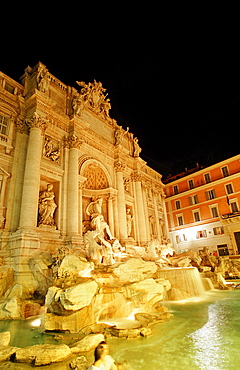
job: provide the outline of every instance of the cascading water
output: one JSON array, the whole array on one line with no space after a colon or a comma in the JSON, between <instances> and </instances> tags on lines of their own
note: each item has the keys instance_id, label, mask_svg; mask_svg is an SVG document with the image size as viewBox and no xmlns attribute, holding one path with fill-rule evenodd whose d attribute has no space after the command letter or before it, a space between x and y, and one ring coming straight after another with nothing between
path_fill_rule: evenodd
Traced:
<instances>
[{"instance_id":1,"label":"cascading water","mask_svg":"<svg viewBox=\"0 0 240 370\"><path fill-rule=\"evenodd\" d=\"M205 290L203 284L201 277L197 268L193 267L185 267L183 268L169 268L163 269L158 272L158 278L163 278L170 281L171 285L171 289L167 292L169 300L179 300L197 297L204 295Z\"/></svg>"}]
</instances>

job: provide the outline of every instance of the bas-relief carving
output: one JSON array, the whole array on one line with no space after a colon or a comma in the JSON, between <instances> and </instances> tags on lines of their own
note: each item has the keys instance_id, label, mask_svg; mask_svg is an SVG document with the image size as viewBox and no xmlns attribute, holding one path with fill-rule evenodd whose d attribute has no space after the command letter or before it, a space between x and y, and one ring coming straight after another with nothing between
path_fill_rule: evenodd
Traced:
<instances>
[{"instance_id":1,"label":"bas-relief carving","mask_svg":"<svg viewBox=\"0 0 240 370\"><path fill-rule=\"evenodd\" d=\"M46 189L40 192L39 197L39 203L38 207L39 213L39 219L38 226L42 226L55 227L55 222L53 216L55 211L57 207L57 205L54 200L55 196L53 189L53 185L52 184L48 184Z\"/></svg>"},{"instance_id":2,"label":"bas-relief carving","mask_svg":"<svg viewBox=\"0 0 240 370\"><path fill-rule=\"evenodd\" d=\"M60 151L58 143L50 137L49 136L45 136L43 150L43 156L52 160L53 162L58 163L59 163L60 155Z\"/></svg>"}]
</instances>

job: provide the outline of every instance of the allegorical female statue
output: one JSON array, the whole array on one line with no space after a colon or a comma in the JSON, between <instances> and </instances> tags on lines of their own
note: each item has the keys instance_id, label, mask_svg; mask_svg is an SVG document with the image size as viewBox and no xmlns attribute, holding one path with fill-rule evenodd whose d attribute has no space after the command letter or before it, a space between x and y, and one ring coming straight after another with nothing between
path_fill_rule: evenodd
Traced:
<instances>
[{"instance_id":1,"label":"allegorical female statue","mask_svg":"<svg viewBox=\"0 0 240 370\"><path fill-rule=\"evenodd\" d=\"M55 222L53 218L54 213L57 206L55 202L54 201L55 195L53 191L53 185L48 183L47 188L47 189L40 192L39 197L39 221L38 225L55 226Z\"/></svg>"}]
</instances>

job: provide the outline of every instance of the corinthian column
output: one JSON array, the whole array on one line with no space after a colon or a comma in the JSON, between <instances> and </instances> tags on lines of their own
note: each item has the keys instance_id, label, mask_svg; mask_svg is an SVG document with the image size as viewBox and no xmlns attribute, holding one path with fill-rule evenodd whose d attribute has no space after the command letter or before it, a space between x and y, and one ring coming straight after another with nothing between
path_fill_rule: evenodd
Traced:
<instances>
[{"instance_id":1,"label":"corinthian column","mask_svg":"<svg viewBox=\"0 0 240 370\"><path fill-rule=\"evenodd\" d=\"M124 170L124 165L119 161L115 163L116 178L117 190L118 190L117 195L118 216L119 224L119 233L120 241L126 241L128 238L127 230L126 213L125 191L124 186L123 175L122 171Z\"/></svg>"},{"instance_id":2,"label":"corinthian column","mask_svg":"<svg viewBox=\"0 0 240 370\"><path fill-rule=\"evenodd\" d=\"M139 233L140 239L140 244L145 245L147 242L146 219L144 208L143 196L142 192L141 175L136 172L137 173L134 173L132 177L133 177L135 193L135 198L137 214L136 216L137 220Z\"/></svg>"},{"instance_id":3,"label":"corinthian column","mask_svg":"<svg viewBox=\"0 0 240 370\"><path fill-rule=\"evenodd\" d=\"M21 207L20 220L19 224L20 228L30 229L37 226L38 204L39 193L40 171L40 166L42 150L42 137L43 133L46 128L46 121L35 113L34 112L33 118L26 122L30 128L25 167L22 198Z\"/></svg>"},{"instance_id":4,"label":"corinthian column","mask_svg":"<svg viewBox=\"0 0 240 370\"><path fill-rule=\"evenodd\" d=\"M79 191L78 190L78 151L79 147L82 142L75 134L71 134L68 138L65 139L65 144L69 149L68 175L67 201L67 233L69 236L79 234L79 202L78 195Z\"/></svg>"}]
</instances>

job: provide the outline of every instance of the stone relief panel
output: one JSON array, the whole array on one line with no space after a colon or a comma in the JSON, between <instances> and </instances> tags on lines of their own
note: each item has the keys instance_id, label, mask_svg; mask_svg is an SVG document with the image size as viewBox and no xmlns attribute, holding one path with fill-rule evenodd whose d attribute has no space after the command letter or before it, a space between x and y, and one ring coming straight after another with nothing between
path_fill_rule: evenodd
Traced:
<instances>
[{"instance_id":1,"label":"stone relief panel","mask_svg":"<svg viewBox=\"0 0 240 370\"><path fill-rule=\"evenodd\" d=\"M44 139L43 148L43 157L48 159L55 163L59 164L60 162L60 145L58 141L54 139L49 136L45 135Z\"/></svg>"}]
</instances>

